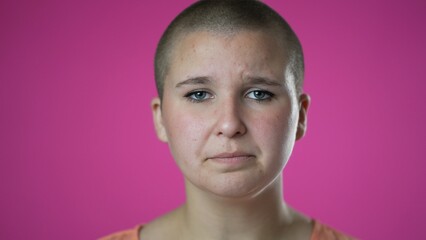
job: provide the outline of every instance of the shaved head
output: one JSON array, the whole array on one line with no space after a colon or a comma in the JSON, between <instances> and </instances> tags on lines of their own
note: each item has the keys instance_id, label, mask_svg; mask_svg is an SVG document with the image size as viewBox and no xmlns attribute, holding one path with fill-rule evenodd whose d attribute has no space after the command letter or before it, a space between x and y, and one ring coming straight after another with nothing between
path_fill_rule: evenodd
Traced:
<instances>
[{"instance_id":1,"label":"shaved head","mask_svg":"<svg viewBox=\"0 0 426 240\"><path fill-rule=\"evenodd\" d=\"M259 1L253 0L201 0L188 7L174 19L163 34L158 44L155 56L155 77L157 89L160 99L162 99L164 83L166 77L171 63L170 60L177 42L190 33L201 31L206 31L221 34L236 34L240 31L248 30L255 31L262 31L266 34L274 35L281 40L286 48L286 57L287 61L283 63L286 67L285 77L293 80L298 93L302 92L304 73L304 65L302 47L296 35L284 19L276 12L268 6Z\"/></svg>"}]
</instances>

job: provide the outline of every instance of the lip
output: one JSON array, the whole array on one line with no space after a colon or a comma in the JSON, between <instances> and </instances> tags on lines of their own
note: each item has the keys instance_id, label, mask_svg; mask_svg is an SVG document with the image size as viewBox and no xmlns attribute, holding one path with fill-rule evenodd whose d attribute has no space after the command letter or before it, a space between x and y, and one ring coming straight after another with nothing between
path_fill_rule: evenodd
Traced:
<instances>
[{"instance_id":1,"label":"lip","mask_svg":"<svg viewBox=\"0 0 426 240\"><path fill-rule=\"evenodd\" d=\"M249 163L250 162L255 158L255 156L251 154L242 152L236 152L228 153L224 152L226 153L221 153L208 158L208 160L212 161L218 164L227 166L232 167L239 167Z\"/></svg>"}]
</instances>

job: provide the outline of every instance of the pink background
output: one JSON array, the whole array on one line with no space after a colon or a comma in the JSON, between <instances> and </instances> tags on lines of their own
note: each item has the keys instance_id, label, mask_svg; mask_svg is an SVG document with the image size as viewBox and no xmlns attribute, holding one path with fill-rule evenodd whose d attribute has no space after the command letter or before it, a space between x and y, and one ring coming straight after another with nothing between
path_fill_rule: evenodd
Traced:
<instances>
[{"instance_id":1,"label":"pink background","mask_svg":"<svg viewBox=\"0 0 426 240\"><path fill-rule=\"evenodd\" d=\"M183 181L168 151L167 145L159 142L154 135L149 100L156 95L153 77L153 53L160 35L172 18L192 1L29 1L1 0L0 5L0 195L0 239L91 239L147 221L181 204L184 200ZM271 0L266 2L285 16L300 37L306 56L306 91L311 94L313 102L309 114L309 130L307 136L296 144L293 156L285 170L285 196L287 201L301 211L341 230L364 239L418 239L424 236L426 208L426 143L424 94L426 85L426 65L425 0L401 1Z\"/></svg>"}]
</instances>

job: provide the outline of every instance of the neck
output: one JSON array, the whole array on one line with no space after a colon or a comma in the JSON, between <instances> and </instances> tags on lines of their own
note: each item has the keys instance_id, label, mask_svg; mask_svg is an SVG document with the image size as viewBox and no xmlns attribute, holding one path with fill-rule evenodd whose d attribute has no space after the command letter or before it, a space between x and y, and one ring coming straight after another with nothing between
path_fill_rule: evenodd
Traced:
<instances>
[{"instance_id":1,"label":"neck","mask_svg":"<svg viewBox=\"0 0 426 240\"><path fill-rule=\"evenodd\" d=\"M185 220L186 226L183 226L184 239L217 239L226 240L247 239L268 239L266 236L276 239L276 236L281 236L284 228L292 223L293 219L293 215L290 209L283 201L282 186L282 177L280 176L263 191L254 196L238 198L226 198L208 193L199 189L188 182L186 183L187 193L187 202L183 207L181 212Z\"/></svg>"}]
</instances>

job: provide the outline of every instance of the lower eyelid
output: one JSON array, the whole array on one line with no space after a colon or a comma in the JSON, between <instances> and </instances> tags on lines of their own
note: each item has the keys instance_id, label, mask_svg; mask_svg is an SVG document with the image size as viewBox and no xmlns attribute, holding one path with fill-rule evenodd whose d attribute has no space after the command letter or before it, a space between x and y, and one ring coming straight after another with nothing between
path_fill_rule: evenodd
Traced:
<instances>
[{"instance_id":1,"label":"lower eyelid","mask_svg":"<svg viewBox=\"0 0 426 240\"><path fill-rule=\"evenodd\" d=\"M213 98L213 94L210 93L210 92L203 90L194 90L196 91L192 91L184 95L185 96L183 97L189 101L198 103L206 101ZM193 96L198 93L204 93L206 94L205 98L198 99Z\"/></svg>"},{"instance_id":2,"label":"lower eyelid","mask_svg":"<svg viewBox=\"0 0 426 240\"><path fill-rule=\"evenodd\" d=\"M254 94L254 92L262 92L262 93L267 95L265 99L256 99L259 100L264 100L272 98L274 95L274 94L268 91L264 90L251 90L253 91L249 91L246 95L246 96L250 94ZM255 99L257 98L252 98Z\"/></svg>"}]
</instances>

